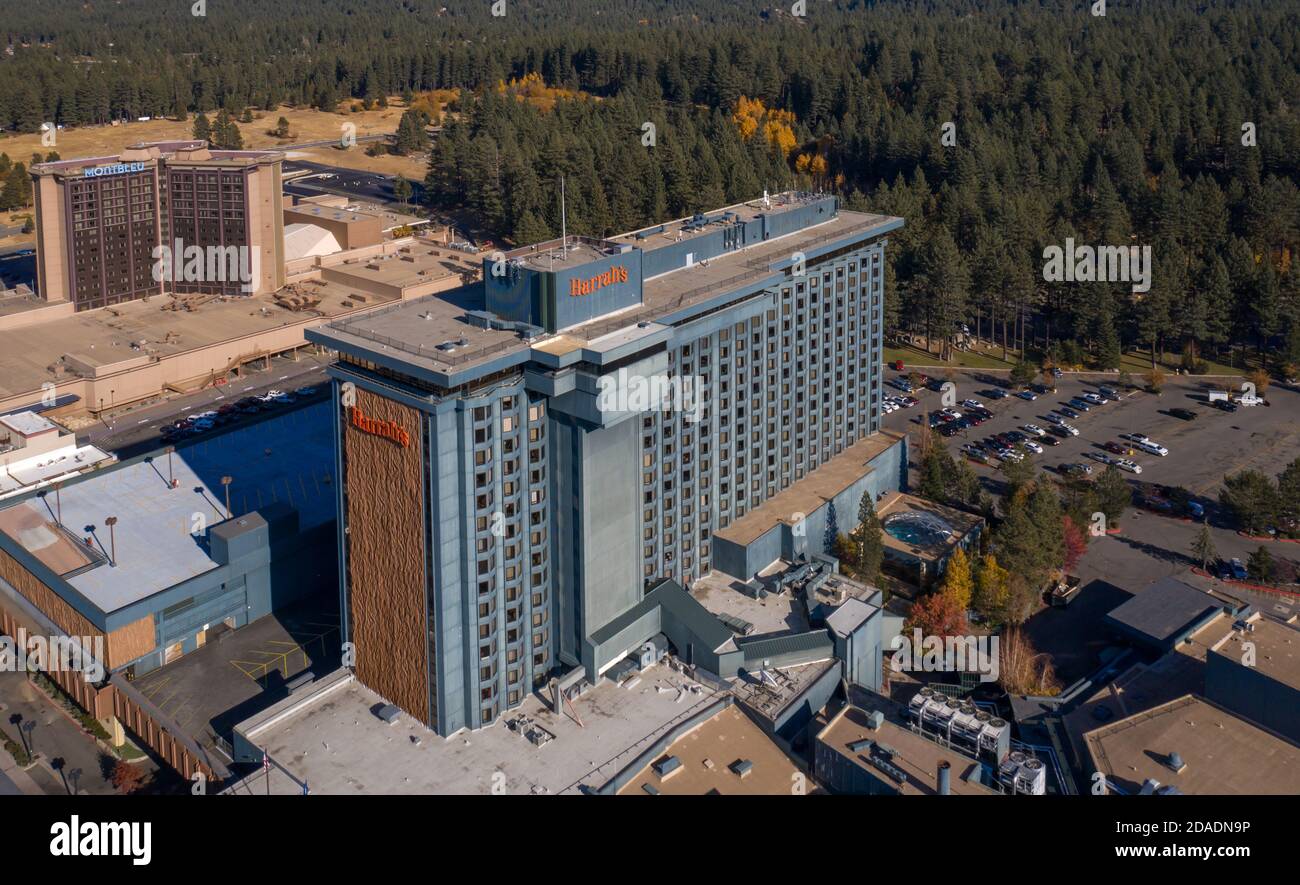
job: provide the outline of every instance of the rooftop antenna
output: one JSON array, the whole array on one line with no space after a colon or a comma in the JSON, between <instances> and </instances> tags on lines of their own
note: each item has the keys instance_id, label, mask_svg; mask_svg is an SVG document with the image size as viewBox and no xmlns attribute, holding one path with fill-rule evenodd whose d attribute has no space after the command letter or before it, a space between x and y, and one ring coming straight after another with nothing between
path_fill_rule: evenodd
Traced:
<instances>
[{"instance_id":1,"label":"rooftop antenna","mask_svg":"<svg viewBox=\"0 0 1300 885\"><path fill-rule=\"evenodd\" d=\"M566 209L565 186L565 178L562 173L561 180L561 207L562 229L562 241L561 245L562 251L562 257L567 257L567 228Z\"/></svg>"}]
</instances>

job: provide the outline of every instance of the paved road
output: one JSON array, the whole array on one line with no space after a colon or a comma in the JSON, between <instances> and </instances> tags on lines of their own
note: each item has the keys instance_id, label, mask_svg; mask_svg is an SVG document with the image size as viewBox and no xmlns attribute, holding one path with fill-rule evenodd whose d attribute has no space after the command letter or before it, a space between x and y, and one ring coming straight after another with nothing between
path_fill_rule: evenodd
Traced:
<instances>
[{"instance_id":1,"label":"paved road","mask_svg":"<svg viewBox=\"0 0 1300 885\"><path fill-rule=\"evenodd\" d=\"M63 767L62 776L44 765L28 772L48 793L63 794L70 792L74 779L77 792L93 794L115 794L116 790L106 777L110 756L57 706L30 682L25 673L3 672L0 676L0 704L5 708L0 715L0 727L11 740L21 743L21 736L11 717L19 714L24 720L38 723L30 735L31 747L48 762L60 760ZM147 772L155 767L150 761L139 762ZM65 774L70 783L64 785Z\"/></svg>"},{"instance_id":2,"label":"paved road","mask_svg":"<svg viewBox=\"0 0 1300 885\"><path fill-rule=\"evenodd\" d=\"M322 147L331 147L341 144L341 138L335 138L287 145L277 146L275 150L284 151ZM391 140L393 136L385 134L376 134L374 135L354 136L356 143L366 143Z\"/></svg>"},{"instance_id":3,"label":"paved road","mask_svg":"<svg viewBox=\"0 0 1300 885\"><path fill-rule=\"evenodd\" d=\"M286 169L309 169L314 173L334 176L330 178L313 177L285 182L282 189L286 192L300 196L315 196L325 192L384 204L399 209L403 206L394 193L395 176L323 164L309 161L294 160L285 162ZM411 180L413 194L408 203L417 205L421 202L422 185L421 181Z\"/></svg>"},{"instance_id":4,"label":"paved road","mask_svg":"<svg viewBox=\"0 0 1300 885\"><path fill-rule=\"evenodd\" d=\"M78 440L115 452L121 458L131 457L161 446L159 428L181 417L251 395L257 395L274 388L289 390L310 384L325 384L324 367L331 361L327 356L304 356L298 363L273 358L270 370L250 371L246 366L244 376L221 387L208 388L193 394L174 397L158 403L122 411L79 431Z\"/></svg>"}]
</instances>

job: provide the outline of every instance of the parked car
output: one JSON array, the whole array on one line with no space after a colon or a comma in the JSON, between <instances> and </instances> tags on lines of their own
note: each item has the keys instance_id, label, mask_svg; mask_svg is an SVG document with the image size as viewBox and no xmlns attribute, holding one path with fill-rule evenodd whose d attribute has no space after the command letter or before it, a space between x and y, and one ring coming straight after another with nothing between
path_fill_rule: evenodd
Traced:
<instances>
[{"instance_id":1,"label":"parked car","mask_svg":"<svg viewBox=\"0 0 1300 885\"><path fill-rule=\"evenodd\" d=\"M1232 558L1229 562L1229 566L1231 571L1232 577L1237 580L1246 580L1248 576L1248 572L1242 561L1238 558Z\"/></svg>"},{"instance_id":2,"label":"parked car","mask_svg":"<svg viewBox=\"0 0 1300 885\"><path fill-rule=\"evenodd\" d=\"M1064 418L1053 412L1044 416L1045 420L1054 425L1060 425L1065 423Z\"/></svg>"},{"instance_id":3,"label":"parked car","mask_svg":"<svg viewBox=\"0 0 1300 885\"><path fill-rule=\"evenodd\" d=\"M1053 435L1045 435L1037 440L1043 445L1054 447L1060 445L1061 441L1057 436Z\"/></svg>"},{"instance_id":4,"label":"parked car","mask_svg":"<svg viewBox=\"0 0 1300 885\"><path fill-rule=\"evenodd\" d=\"M973 399L967 399L962 401L961 405L967 409L982 409L983 405L980 401Z\"/></svg>"},{"instance_id":5,"label":"parked car","mask_svg":"<svg viewBox=\"0 0 1300 885\"><path fill-rule=\"evenodd\" d=\"M1221 410L1230 413L1235 413L1238 409L1237 404L1226 400L1219 400L1214 403L1215 406Z\"/></svg>"},{"instance_id":6,"label":"parked car","mask_svg":"<svg viewBox=\"0 0 1300 885\"><path fill-rule=\"evenodd\" d=\"M1090 465L1079 463L1068 463L1061 466L1060 471L1065 474L1072 477L1083 478L1091 476L1095 470Z\"/></svg>"},{"instance_id":7,"label":"parked car","mask_svg":"<svg viewBox=\"0 0 1300 885\"><path fill-rule=\"evenodd\" d=\"M1081 417L1080 413L1069 407L1065 406L1061 406L1055 411L1068 418L1073 419L1077 419Z\"/></svg>"},{"instance_id":8,"label":"parked car","mask_svg":"<svg viewBox=\"0 0 1300 885\"><path fill-rule=\"evenodd\" d=\"M1175 408L1170 410L1170 415L1179 419L1187 421L1196 420L1198 416L1197 413L1191 410L1183 408Z\"/></svg>"},{"instance_id":9,"label":"parked car","mask_svg":"<svg viewBox=\"0 0 1300 885\"><path fill-rule=\"evenodd\" d=\"M1022 426L1022 430L1036 437L1043 437L1047 435L1046 431L1037 425L1033 424L1026 424Z\"/></svg>"},{"instance_id":10,"label":"parked car","mask_svg":"<svg viewBox=\"0 0 1300 885\"><path fill-rule=\"evenodd\" d=\"M1136 506L1159 513L1166 514L1172 513L1174 508L1172 503L1168 500L1162 497L1140 493L1136 493L1134 497L1134 502Z\"/></svg>"},{"instance_id":11,"label":"parked car","mask_svg":"<svg viewBox=\"0 0 1300 885\"><path fill-rule=\"evenodd\" d=\"M1127 455L1129 450L1125 446L1113 441L1109 441L1102 445L1104 449L1108 452L1119 455Z\"/></svg>"},{"instance_id":12,"label":"parked car","mask_svg":"<svg viewBox=\"0 0 1300 885\"><path fill-rule=\"evenodd\" d=\"M1007 391L1000 388L993 388L979 392L988 399L999 400L1009 397Z\"/></svg>"},{"instance_id":13,"label":"parked car","mask_svg":"<svg viewBox=\"0 0 1300 885\"><path fill-rule=\"evenodd\" d=\"M1015 396L1027 401L1035 401L1038 397L1032 390L1023 390L1016 393Z\"/></svg>"},{"instance_id":14,"label":"parked car","mask_svg":"<svg viewBox=\"0 0 1300 885\"><path fill-rule=\"evenodd\" d=\"M1142 474L1142 468L1139 464L1129 459L1120 458L1113 460L1112 464L1121 470L1135 474Z\"/></svg>"},{"instance_id":15,"label":"parked car","mask_svg":"<svg viewBox=\"0 0 1300 885\"><path fill-rule=\"evenodd\" d=\"M1099 394L1109 400L1119 400L1119 392L1115 389L1108 386L1101 386L1097 389Z\"/></svg>"},{"instance_id":16,"label":"parked car","mask_svg":"<svg viewBox=\"0 0 1300 885\"><path fill-rule=\"evenodd\" d=\"M1162 457L1166 457L1169 453L1167 448L1151 440L1147 440L1135 443L1137 447L1144 452Z\"/></svg>"},{"instance_id":17,"label":"parked car","mask_svg":"<svg viewBox=\"0 0 1300 885\"><path fill-rule=\"evenodd\" d=\"M1079 412L1090 412L1091 404L1084 400L1077 397L1069 400L1069 406Z\"/></svg>"},{"instance_id":18,"label":"parked car","mask_svg":"<svg viewBox=\"0 0 1300 885\"><path fill-rule=\"evenodd\" d=\"M1109 465L1115 462L1107 453L1096 451L1089 451L1084 453L1085 457L1091 458L1104 464Z\"/></svg>"},{"instance_id":19,"label":"parked car","mask_svg":"<svg viewBox=\"0 0 1300 885\"><path fill-rule=\"evenodd\" d=\"M1035 454L1042 454L1044 450L1042 446L1035 441L1027 439L1021 442L1022 447Z\"/></svg>"}]
</instances>

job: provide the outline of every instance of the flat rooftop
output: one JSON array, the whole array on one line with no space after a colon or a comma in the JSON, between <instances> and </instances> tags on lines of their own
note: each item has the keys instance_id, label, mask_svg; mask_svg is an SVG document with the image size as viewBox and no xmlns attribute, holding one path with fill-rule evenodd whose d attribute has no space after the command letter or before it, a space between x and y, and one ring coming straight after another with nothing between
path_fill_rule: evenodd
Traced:
<instances>
[{"instance_id":1,"label":"flat rooftop","mask_svg":"<svg viewBox=\"0 0 1300 885\"><path fill-rule=\"evenodd\" d=\"M789 795L800 768L741 711L733 705L723 709L676 740L619 791L619 795L646 795L646 786L663 795ZM668 757L676 757L681 765L663 779L654 772L653 763ZM732 769L733 763L751 763L743 776ZM810 784L807 792L814 792Z\"/></svg>"},{"instance_id":2,"label":"flat rooftop","mask_svg":"<svg viewBox=\"0 0 1300 885\"><path fill-rule=\"evenodd\" d=\"M902 795L938 795L937 774L940 763L945 761L950 764L950 792L954 795L993 795L997 792L981 784L968 781L966 777L971 770L981 768L981 763L916 734L887 717L879 730L872 730L868 724L867 712L853 706L845 706L818 735L819 741L886 783L894 784L887 775L870 762L866 751L852 749L849 745L864 740L872 740L892 748L894 752L890 763L907 774L907 781L899 788Z\"/></svg>"},{"instance_id":3,"label":"flat rooftop","mask_svg":"<svg viewBox=\"0 0 1300 885\"><path fill-rule=\"evenodd\" d=\"M67 444L39 454L27 455L22 448L7 452L0 451L5 458L15 459L0 466L0 495L15 494L97 466L101 466L116 460L116 456L91 445L77 446L71 433L65 437Z\"/></svg>"},{"instance_id":4,"label":"flat rooftop","mask_svg":"<svg viewBox=\"0 0 1300 885\"><path fill-rule=\"evenodd\" d=\"M217 567L192 531L197 514L209 528L225 519L225 493L219 478L231 475L230 508L236 517L281 501L297 509L300 531L331 521L335 515L330 401L324 400L178 447L174 454L154 453L152 462L138 460L68 480L58 493L19 502L0 510L0 529L60 575L91 565L88 569L64 578L102 612L110 613ZM104 521L107 516L119 517L111 534ZM117 566L106 563L115 545ZM62 530L54 521L61 506ZM167 482L173 475L178 484L173 490Z\"/></svg>"},{"instance_id":5,"label":"flat rooftop","mask_svg":"<svg viewBox=\"0 0 1300 885\"><path fill-rule=\"evenodd\" d=\"M1233 616L1221 612L1208 623L1154 662L1133 664L1102 685L1089 697L1064 716L1066 732L1078 758L1084 758L1084 734L1094 729L1189 694L1199 694L1204 691L1206 657L1210 648L1221 643L1232 634Z\"/></svg>"},{"instance_id":6,"label":"flat rooftop","mask_svg":"<svg viewBox=\"0 0 1300 885\"><path fill-rule=\"evenodd\" d=\"M770 669L765 672L774 681L767 681L756 674L746 673L734 687L738 699L757 715L773 722L795 701L831 668L838 666L838 660L830 659L788 667Z\"/></svg>"},{"instance_id":7,"label":"flat rooftop","mask_svg":"<svg viewBox=\"0 0 1300 885\"><path fill-rule=\"evenodd\" d=\"M313 311L295 311L278 303L273 294L228 297L208 301L194 311L161 309L175 300L168 296L156 296L64 317L0 332L0 398L39 391L43 382L60 380L49 368L66 354L90 366L106 366L148 356L162 358L230 341L232 358L248 351L239 347L239 339L282 327L314 325L327 318L365 311L392 299L373 293L363 305L348 300L358 288L339 283L303 283L300 287L320 302Z\"/></svg>"},{"instance_id":8,"label":"flat rooftop","mask_svg":"<svg viewBox=\"0 0 1300 885\"><path fill-rule=\"evenodd\" d=\"M1248 632L1234 631L1213 647L1213 651L1239 662L1244 658L1243 643L1254 643L1254 669L1290 687L1300 689L1300 633L1294 626L1263 618L1251 621L1254 629Z\"/></svg>"},{"instance_id":9,"label":"flat rooftop","mask_svg":"<svg viewBox=\"0 0 1300 885\"><path fill-rule=\"evenodd\" d=\"M171 459L178 488L168 488L166 457L149 464L139 461L98 472L64 485L57 498L52 494L11 505L15 514L0 511L0 526L41 522L45 532L26 529L13 539L59 574L66 574L64 544L50 542L49 537L91 539L90 548L98 554L97 565L64 579L101 611L110 613L217 567L191 532L196 513L212 525L225 519L221 492L211 489L181 456ZM111 538L105 518L118 516ZM55 521L57 507L61 506L63 531ZM116 567L106 561L115 547Z\"/></svg>"},{"instance_id":10,"label":"flat rooftop","mask_svg":"<svg viewBox=\"0 0 1300 885\"><path fill-rule=\"evenodd\" d=\"M706 223L700 227L693 224L700 216L687 216L659 225L653 225L613 237L611 242L633 245L647 251L691 238L710 231L718 224L731 224L751 221L764 213L775 214L787 209L825 199L824 194L788 191L769 196L766 200L759 198L700 214Z\"/></svg>"},{"instance_id":11,"label":"flat rooftop","mask_svg":"<svg viewBox=\"0 0 1300 885\"><path fill-rule=\"evenodd\" d=\"M1223 608L1223 602L1198 588L1189 585L1173 577L1166 577L1141 590L1107 615L1107 620L1124 630L1148 641L1158 644L1166 644L1210 618L1215 613Z\"/></svg>"},{"instance_id":12,"label":"flat rooftop","mask_svg":"<svg viewBox=\"0 0 1300 885\"><path fill-rule=\"evenodd\" d=\"M1185 794L1231 795L1300 793L1300 746L1237 716L1199 696L1188 695L1088 733L1085 738L1094 769L1103 773L1114 789L1130 794L1138 793L1147 778L1175 787ZM1166 764L1170 753L1178 753L1186 767L1177 773Z\"/></svg>"},{"instance_id":13,"label":"flat rooftop","mask_svg":"<svg viewBox=\"0 0 1300 885\"><path fill-rule=\"evenodd\" d=\"M376 693L353 681L256 734L255 740L297 777L308 782L313 794L492 794L495 774L501 773L507 794L576 793L601 787L675 725L706 708L719 697L713 690L681 691L683 685L696 683L660 664L640 674L640 682L628 689L604 679L573 703L584 725L580 726L567 716L557 716L534 694L492 726L476 731L464 731L444 739L404 713L390 726L372 712L385 703ZM506 721L522 714L556 737L539 747L508 728ZM299 795L299 786L277 771L272 771L271 793ZM252 795L266 792L264 780L248 786Z\"/></svg>"},{"instance_id":14,"label":"flat rooftop","mask_svg":"<svg viewBox=\"0 0 1300 885\"><path fill-rule=\"evenodd\" d=\"M331 323L327 330L344 342L353 341L357 346L389 348L404 360L433 371L471 365L502 354L527 350L531 346L544 350L555 336L590 342L641 322L671 319L671 315L727 291L741 291L772 275L772 264L790 260L793 252L809 250L820 243L859 233L864 240L894 221L886 216L841 210L835 217L814 226L658 276L642 283L643 304L572 327L545 339L527 343L514 331L478 329L463 319L468 310L485 310L485 298L481 284L455 301L448 298L446 293L406 302L379 316L372 314L355 323ZM608 253L598 244L608 241L594 241L569 250L567 262L575 267ZM534 256L533 246L512 251L509 256L525 255L528 261L542 261L542 268L549 266L550 259L544 257L544 244L540 244ZM449 351L437 350L439 344L465 338L465 344ZM556 240L555 256L562 259Z\"/></svg>"},{"instance_id":15,"label":"flat rooftop","mask_svg":"<svg viewBox=\"0 0 1300 885\"><path fill-rule=\"evenodd\" d=\"M40 433L57 430L57 426L46 418L34 412L25 411L16 413L0 416L0 424L9 429L25 437L30 437Z\"/></svg>"},{"instance_id":16,"label":"flat rooftop","mask_svg":"<svg viewBox=\"0 0 1300 885\"><path fill-rule=\"evenodd\" d=\"M835 496L872 471L871 462L894 444L905 438L905 434L883 429L858 441L807 475L715 534L719 538L746 547L777 524L794 525L794 514L814 512Z\"/></svg>"},{"instance_id":17,"label":"flat rooftop","mask_svg":"<svg viewBox=\"0 0 1300 885\"><path fill-rule=\"evenodd\" d=\"M715 615L727 614L745 620L754 626L754 635L779 632L802 632L809 628L806 608L791 594L768 594L764 599L758 599L741 591L742 582L716 569L692 582L689 594Z\"/></svg>"}]
</instances>

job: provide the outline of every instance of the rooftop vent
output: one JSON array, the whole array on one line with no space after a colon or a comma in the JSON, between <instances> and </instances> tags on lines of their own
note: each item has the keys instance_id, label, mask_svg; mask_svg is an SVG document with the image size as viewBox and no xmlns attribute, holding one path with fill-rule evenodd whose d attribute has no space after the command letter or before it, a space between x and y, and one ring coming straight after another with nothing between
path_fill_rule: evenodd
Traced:
<instances>
[{"instance_id":1,"label":"rooftop vent","mask_svg":"<svg viewBox=\"0 0 1300 885\"><path fill-rule=\"evenodd\" d=\"M1167 766L1176 773L1181 773L1187 766L1179 753L1175 751L1169 754L1166 761Z\"/></svg>"}]
</instances>

